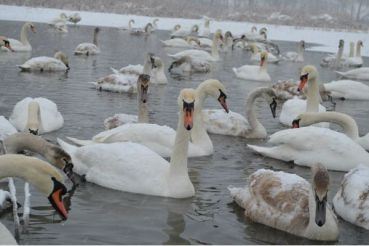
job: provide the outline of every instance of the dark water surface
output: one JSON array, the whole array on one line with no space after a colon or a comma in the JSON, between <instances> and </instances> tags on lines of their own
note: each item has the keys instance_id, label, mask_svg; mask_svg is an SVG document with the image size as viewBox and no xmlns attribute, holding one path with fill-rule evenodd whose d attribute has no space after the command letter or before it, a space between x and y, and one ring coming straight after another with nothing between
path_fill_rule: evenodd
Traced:
<instances>
[{"instance_id":1,"label":"dark water surface","mask_svg":"<svg viewBox=\"0 0 369 246\"><path fill-rule=\"evenodd\" d=\"M241 138L216 135L211 135L215 150L213 156L198 158L190 158L189 163L190 176L196 190L196 197L180 200L140 195L111 190L89 183L82 183L77 189L72 198L68 221L61 223L54 213L46 198L32 188L30 225L27 233L21 235L20 244L300 244L304 243L313 244L318 242L306 240L244 219L242 210L233 203L226 187L230 185L244 186L250 174L260 168L270 168L295 173L310 180L310 172L308 168L293 166L283 162L258 156L245 146L249 143L263 144L266 140L249 140ZM93 27L70 27L68 34L54 33L46 24L36 24L37 34L30 34L29 38L33 48L32 54L12 53L0 53L0 114L9 117L16 102L28 96L35 97L45 97L55 102L64 117L65 123L63 129L44 135L48 138L54 140L58 137L72 136L83 139L87 139L104 130L103 123L104 119L117 113L137 114L136 97L118 93L100 92L90 88L87 82L111 73L109 67L119 68L129 64L142 64L146 52L150 51L161 57L167 67L171 60L165 55L176 51L162 48L160 41L168 38L168 33L159 31L147 38L131 36L127 33L116 29L102 28L99 38L102 54L87 58L73 56L73 50L81 42L92 41ZM176 99L181 88L194 87L207 78L216 78L222 81L227 88L229 109L243 114L246 95L253 88L267 84L258 82L248 82L236 79L231 69L249 62L248 53L238 50L222 54L222 58L212 73L179 79L168 76L169 80L168 86L152 86L149 97L150 116L153 123L166 124L175 128L177 123L177 108ZM71 69L68 74L40 74L20 73L15 64L21 64L31 57L46 55L52 57L56 50L62 50L69 55ZM338 101L335 110L350 114L357 121L361 135L369 131L369 102L353 101ZM369 240L369 233L340 219L339 223L340 233L339 244L367 244ZM301 64L287 63L283 62L279 65L269 65L268 69L273 81L290 78L297 79ZM260 118L270 135L284 127L279 124L278 118L273 119L267 104L262 101L258 104ZM19 31L23 23L0 21L0 34L19 39ZM344 173L340 172L330 172L332 183L329 195L330 203L337 190ZM324 53L305 52L306 64L318 64ZM334 71L318 67L322 81L328 82L336 78ZM0 219L13 232L12 214L2 214ZM296 50L296 43L278 42L282 51ZM23 182L16 180L18 199L23 202ZM221 108L215 100L207 99L206 107Z\"/></svg>"}]
</instances>

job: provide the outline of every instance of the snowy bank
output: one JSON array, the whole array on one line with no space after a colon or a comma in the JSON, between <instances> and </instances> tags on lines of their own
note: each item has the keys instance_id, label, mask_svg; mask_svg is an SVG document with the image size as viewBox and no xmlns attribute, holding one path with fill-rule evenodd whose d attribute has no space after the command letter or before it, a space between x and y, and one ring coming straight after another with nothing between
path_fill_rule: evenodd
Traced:
<instances>
[{"instance_id":1,"label":"snowy bank","mask_svg":"<svg viewBox=\"0 0 369 246\"><path fill-rule=\"evenodd\" d=\"M291 41L296 41L305 40L305 42L320 44L322 46L315 46L308 49L314 51L333 52L337 52L338 42L339 39L344 39L346 44L346 53L348 53L348 45L350 41L362 40L365 43L362 51L362 56L369 56L369 36L367 32L344 32L324 30L306 27L304 28L296 28L289 26L261 24L246 22L218 21L212 21L210 26L212 33L219 28L225 31L229 30L236 35L247 32L255 25L259 28L264 26L268 28L268 38L272 40ZM63 12L68 15L77 11L73 11L45 8L37 8L17 6L0 5L0 20L25 21L48 23L53 19ZM154 17L139 16L133 15L126 15L103 13L78 11L83 19L77 24L79 25L116 27L127 26L128 20L135 19L135 26L142 27L147 23L152 21ZM185 27L189 27L195 24L200 24L200 29L203 24L203 20L158 17L158 29L165 30L171 30L175 24L180 24Z\"/></svg>"}]
</instances>

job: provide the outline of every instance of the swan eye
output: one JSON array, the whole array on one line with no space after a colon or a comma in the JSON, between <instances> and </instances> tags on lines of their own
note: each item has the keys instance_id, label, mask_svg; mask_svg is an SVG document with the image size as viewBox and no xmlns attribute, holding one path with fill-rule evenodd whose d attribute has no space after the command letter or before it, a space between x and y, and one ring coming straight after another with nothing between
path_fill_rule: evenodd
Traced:
<instances>
[{"instance_id":1,"label":"swan eye","mask_svg":"<svg viewBox=\"0 0 369 246\"><path fill-rule=\"evenodd\" d=\"M223 100L227 99L227 97L225 93L220 89L219 90L220 94L218 98L218 101L220 101L221 99L225 99Z\"/></svg>"},{"instance_id":2,"label":"swan eye","mask_svg":"<svg viewBox=\"0 0 369 246\"><path fill-rule=\"evenodd\" d=\"M300 81L308 79L308 73L305 74L300 76L300 80L302 80Z\"/></svg>"}]
</instances>

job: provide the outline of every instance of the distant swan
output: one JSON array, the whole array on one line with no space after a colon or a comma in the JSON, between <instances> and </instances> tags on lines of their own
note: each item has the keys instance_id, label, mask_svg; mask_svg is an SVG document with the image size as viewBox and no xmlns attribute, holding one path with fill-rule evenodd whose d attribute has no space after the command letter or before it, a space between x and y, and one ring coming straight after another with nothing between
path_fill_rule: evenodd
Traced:
<instances>
[{"instance_id":1,"label":"distant swan","mask_svg":"<svg viewBox=\"0 0 369 246\"><path fill-rule=\"evenodd\" d=\"M100 28L96 27L94 30L93 39L93 43L81 43L75 48L74 53L76 55L87 55L87 56L91 55L95 55L100 53L100 48L99 50L97 38L99 31L100 33Z\"/></svg>"},{"instance_id":2,"label":"distant swan","mask_svg":"<svg viewBox=\"0 0 369 246\"><path fill-rule=\"evenodd\" d=\"M23 25L23 26L20 33L20 41L19 41L15 39L8 38L7 40L8 40L13 51L20 52L25 52L32 51L32 48L28 40L27 32L30 30L35 33L35 28L33 24L29 22L28 22Z\"/></svg>"},{"instance_id":3,"label":"distant swan","mask_svg":"<svg viewBox=\"0 0 369 246\"><path fill-rule=\"evenodd\" d=\"M63 71L67 71L70 69L69 64L68 58L63 52L59 51L55 53L54 57L48 57L44 56L31 58L31 59L27 61L23 64L17 66L24 72L44 72Z\"/></svg>"}]
</instances>

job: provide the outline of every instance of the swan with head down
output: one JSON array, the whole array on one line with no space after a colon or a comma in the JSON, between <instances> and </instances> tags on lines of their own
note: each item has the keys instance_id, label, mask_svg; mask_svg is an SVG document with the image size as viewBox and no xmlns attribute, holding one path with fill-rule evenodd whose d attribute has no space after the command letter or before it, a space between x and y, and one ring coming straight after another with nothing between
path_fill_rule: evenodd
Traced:
<instances>
[{"instance_id":1,"label":"swan with head down","mask_svg":"<svg viewBox=\"0 0 369 246\"><path fill-rule=\"evenodd\" d=\"M186 198L194 196L195 190L188 173L187 160L190 134L196 124L194 113L197 107L196 100L196 92L192 89L182 89L178 98L179 114L172 154L169 162L156 153L143 145L131 142L105 143L97 143L92 145L77 147L66 143L58 138L58 141L65 151L71 155L75 167L75 171L81 175L85 175L87 181L109 188L134 193L156 196L179 198Z\"/></svg>"},{"instance_id":2,"label":"swan with head down","mask_svg":"<svg viewBox=\"0 0 369 246\"><path fill-rule=\"evenodd\" d=\"M96 143L103 143L122 142L129 141L139 143L144 145L151 149L163 157L167 157L171 154L175 141L175 132L171 127L153 124L136 123L138 124L126 124L110 130L104 131L96 135L90 140L80 140L73 138L68 138L77 144L82 145L90 145ZM212 142L204 127L201 113L204 100L209 96L216 98L224 109L228 111L226 100L226 92L223 84L217 80L211 79L203 82L196 88L196 97L194 115L194 127L191 133L191 141L189 145L189 150L188 155L190 157L211 155L214 151Z\"/></svg>"},{"instance_id":3,"label":"swan with head down","mask_svg":"<svg viewBox=\"0 0 369 246\"><path fill-rule=\"evenodd\" d=\"M296 175L280 171L279 172L263 169L262 168L250 175L248 185L243 188L228 187L232 197L239 206L245 209L245 216L253 221L302 237L313 240L328 241L337 241L339 233L337 218L327 202L327 195L330 181L327 169L322 164L314 164L311 168L312 177L311 184L301 177Z\"/></svg>"}]
</instances>

